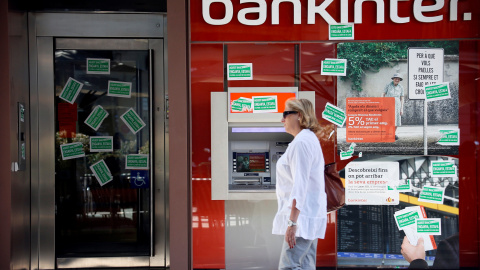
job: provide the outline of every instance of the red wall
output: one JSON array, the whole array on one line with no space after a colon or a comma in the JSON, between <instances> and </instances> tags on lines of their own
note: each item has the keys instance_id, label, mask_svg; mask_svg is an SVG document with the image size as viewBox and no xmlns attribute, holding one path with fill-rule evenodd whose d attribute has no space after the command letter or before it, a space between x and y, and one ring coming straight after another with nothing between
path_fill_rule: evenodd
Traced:
<instances>
[{"instance_id":1,"label":"red wall","mask_svg":"<svg viewBox=\"0 0 480 270\"><path fill-rule=\"evenodd\" d=\"M191 44L191 65L192 125L192 180L193 258L194 268L225 268L225 216L224 201L211 201L211 180L210 151L211 147L210 116L210 92L224 91L223 56L224 52L223 44ZM250 81L228 81L228 87L273 87L291 87L295 85L295 44L290 43L270 44L249 44L228 44L226 50L229 63L253 63L254 71L254 79ZM317 115L325 129L322 145L326 163L335 161L335 153L334 136L328 139L330 132L334 128L332 124L322 119L321 114L325 106L326 102L335 103L335 78L331 76L320 76L321 59L336 57L335 44L329 43L298 44L300 60L300 76L298 80L301 91L314 91L315 95ZM325 239L320 241L318 247L317 262L318 266L336 267L336 214L330 215Z\"/></svg>"},{"instance_id":2,"label":"red wall","mask_svg":"<svg viewBox=\"0 0 480 270\"><path fill-rule=\"evenodd\" d=\"M387 40L410 39L428 39L465 38L480 38L480 9L478 9L478 0L458 0L458 21L450 21L450 1L444 1L444 7L438 11L428 12L424 16L443 16L443 20L438 22L424 23L415 19L413 12L414 1L398 1L398 16L411 18L408 23L393 23L390 17L390 1L384 0L384 23L376 23L376 3L368 1L362 5L362 24L355 24L355 40ZM272 26L271 4L272 0L266 0L267 6L267 18L264 24L257 26L248 26L240 24L237 18L237 14L241 9L255 7L259 5L249 3L241 4L239 0L229 0L234 4L233 20L226 25L220 26L210 25L205 22L202 15L202 0L190 0L191 32L192 41L307 41L315 41L328 40L328 25L324 19L317 14L315 24L307 24L307 0L301 0L302 5L301 12L301 24L293 25L293 5L289 3L280 4L280 23ZM340 0L334 0L326 10L335 21L340 22ZM211 18L220 19L225 17L225 9L223 4L213 3L210 8ZM348 17L350 22L354 21L354 0L348 0ZM436 1L432 0L423 0L421 5L426 6L434 5ZM472 21L463 20L463 13L471 13ZM315 0L319 4L325 1Z\"/></svg>"}]
</instances>

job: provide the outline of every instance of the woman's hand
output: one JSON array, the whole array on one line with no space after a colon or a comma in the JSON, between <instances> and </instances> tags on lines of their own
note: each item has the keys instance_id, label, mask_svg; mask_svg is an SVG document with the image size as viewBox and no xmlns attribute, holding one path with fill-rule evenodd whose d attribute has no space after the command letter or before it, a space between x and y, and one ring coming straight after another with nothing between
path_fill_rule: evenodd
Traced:
<instances>
[{"instance_id":1,"label":"woman's hand","mask_svg":"<svg viewBox=\"0 0 480 270\"><path fill-rule=\"evenodd\" d=\"M292 248L296 245L296 241L295 237L297 226L288 226L285 235L285 240L288 244L290 248Z\"/></svg>"},{"instance_id":2,"label":"woman's hand","mask_svg":"<svg viewBox=\"0 0 480 270\"><path fill-rule=\"evenodd\" d=\"M400 115L403 115L403 108L401 108L400 113Z\"/></svg>"}]
</instances>

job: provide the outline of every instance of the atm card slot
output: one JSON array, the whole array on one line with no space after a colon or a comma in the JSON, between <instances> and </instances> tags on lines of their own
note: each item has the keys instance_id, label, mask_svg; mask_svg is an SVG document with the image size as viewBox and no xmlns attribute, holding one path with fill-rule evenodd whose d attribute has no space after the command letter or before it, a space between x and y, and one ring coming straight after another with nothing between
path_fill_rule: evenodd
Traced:
<instances>
[{"instance_id":1,"label":"atm card slot","mask_svg":"<svg viewBox=\"0 0 480 270\"><path fill-rule=\"evenodd\" d=\"M257 178L245 178L235 179L233 180L234 184L241 185L245 185L260 184L261 182L261 177Z\"/></svg>"}]
</instances>

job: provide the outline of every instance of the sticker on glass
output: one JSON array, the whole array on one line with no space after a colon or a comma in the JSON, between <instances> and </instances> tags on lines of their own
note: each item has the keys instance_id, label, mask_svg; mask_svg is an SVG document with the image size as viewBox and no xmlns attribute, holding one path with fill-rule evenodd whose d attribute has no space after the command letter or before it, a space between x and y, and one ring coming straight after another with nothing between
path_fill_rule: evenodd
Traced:
<instances>
[{"instance_id":1,"label":"sticker on glass","mask_svg":"<svg viewBox=\"0 0 480 270\"><path fill-rule=\"evenodd\" d=\"M113 152L113 136L91 136L90 139L90 152Z\"/></svg>"},{"instance_id":2,"label":"sticker on glass","mask_svg":"<svg viewBox=\"0 0 480 270\"><path fill-rule=\"evenodd\" d=\"M90 168L98 182L102 186L114 179L108 167L104 161L105 160L101 160L91 166L90 167Z\"/></svg>"},{"instance_id":3,"label":"sticker on glass","mask_svg":"<svg viewBox=\"0 0 480 270\"><path fill-rule=\"evenodd\" d=\"M87 74L110 74L110 59L91 58L87 58Z\"/></svg>"},{"instance_id":4,"label":"sticker on glass","mask_svg":"<svg viewBox=\"0 0 480 270\"><path fill-rule=\"evenodd\" d=\"M347 63L347 59L326 59L323 61L321 61L321 75L342 76L346 76Z\"/></svg>"},{"instance_id":5,"label":"sticker on glass","mask_svg":"<svg viewBox=\"0 0 480 270\"><path fill-rule=\"evenodd\" d=\"M129 154L131 155L126 155L126 169L132 169L136 170L143 169L148 170L149 168L149 156L146 154Z\"/></svg>"},{"instance_id":6,"label":"sticker on glass","mask_svg":"<svg viewBox=\"0 0 480 270\"><path fill-rule=\"evenodd\" d=\"M110 81L108 81L108 90L107 95L110 96L116 97L129 98L131 97L132 83L130 82Z\"/></svg>"},{"instance_id":7,"label":"sticker on glass","mask_svg":"<svg viewBox=\"0 0 480 270\"><path fill-rule=\"evenodd\" d=\"M120 117L130 130L135 134L146 126L144 122L140 117L133 109L134 108L131 108Z\"/></svg>"},{"instance_id":8,"label":"sticker on glass","mask_svg":"<svg viewBox=\"0 0 480 270\"><path fill-rule=\"evenodd\" d=\"M97 105L90 114L87 118L84 123L96 131L97 131L105 119L109 114L102 106L98 105Z\"/></svg>"},{"instance_id":9,"label":"sticker on glass","mask_svg":"<svg viewBox=\"0 0 480 270\"><path fill-rule=\"evenodd\" d=\"M325 110L322 113L322 118L342 128L346 120L346 112L341 109L328 102L325 106Z\"/></svg>"},{"instance_id":10,"label":"sticker on glass","mask_svg":"<svg viewBox=\"0 0 480 270\"><path fill-rule=\"evenodd\" d=\"M74 142L76 143L72 143L64 144L60 145L61 154L62 156L62 160L74 159L75 158L84 157L85 153L83 149L83 144L80 142Z\"/></svg>"},{"instance_id":11,"label":"sticker on glass","mask_svg":"<svg viewBox=\"0 0 480 270\"><path fill-rule=\"evenodd\" d=\"M74 103L84 84L83 84L76 80L70 77L67 81L62 91L59 96L59 98L60 98L71 104L73 104Z\"/></svg>"},{"instance_id":12,"label":"sticker on glass","mask_svg":"<svg viewBox=\"0 0 480 270\"><path fill-rule=\"evenodd\" d=\"M421 191L419 196L418 201L439 204L443 204L444 198L445 188L443 187L429 187L425 186Z\"/></svg>"}]
</instances>

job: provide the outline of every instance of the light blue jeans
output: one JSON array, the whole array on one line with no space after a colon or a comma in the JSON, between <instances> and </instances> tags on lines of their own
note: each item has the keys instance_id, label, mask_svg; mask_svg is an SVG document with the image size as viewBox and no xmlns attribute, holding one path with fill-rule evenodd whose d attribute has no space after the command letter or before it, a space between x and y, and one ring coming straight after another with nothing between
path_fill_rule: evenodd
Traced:
<instances>
[{"instance_id":1,"label":"light blue jeans","mask_svg":"<svg viewBox=\"0 0 480 270\"><path fill-rule=\"evenodd\" d=\"M312 240L307 240L300 237L296 237L296 244L294 248L290 249L287 242L284 240L281 254L279 264L279 270L316 270L316 255L317 243L318 239Z\"/></svg>"}]
</instances>

